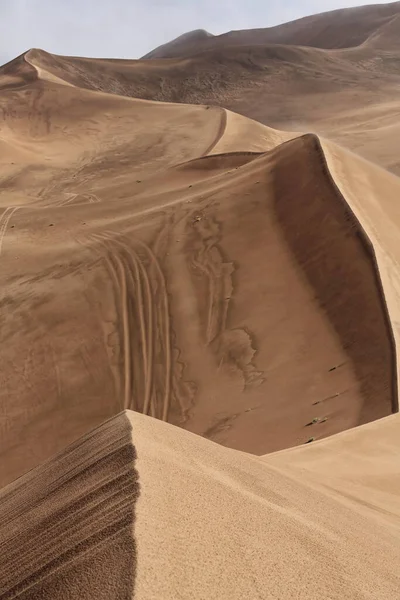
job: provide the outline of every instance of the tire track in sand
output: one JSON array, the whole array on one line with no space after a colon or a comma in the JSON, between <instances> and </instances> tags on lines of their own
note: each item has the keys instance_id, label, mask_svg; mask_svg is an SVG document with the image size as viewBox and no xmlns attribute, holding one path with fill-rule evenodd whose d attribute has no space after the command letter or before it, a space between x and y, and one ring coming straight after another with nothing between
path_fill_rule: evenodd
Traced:
<instances>
[{"instance_id":1,"label":"tire track in sand","mask_svg":"<svg viewBox=\"0 0 400 600\"><path fill-rule=\"evenodd\" d=\"M14 214L19 208L20 207L7 207L4 211L0 218L0 255L1 257L2 250L3 240L10 220Z\"/></svg>"},{"instance_id":2,"label":"tire track in sand","mask_svg":"<svg viewBox=\"0 0 400 600\"><path fill-rule=\"evenodd\" d=\"M178 360L179 354L178 348L176 355L170 319L170 306L165 275L157 255L159 244L155 240L154 247L140 240L108 230L99 232L91 234L85 240L84 245L101 254L113 282L115 305L117 312L117 321L113 324L119 340L118 345L122 355L119 363L121 402L124 406L166 421L169 417L172 405L184 415L185 409L183 397L191 398L193 393L193 384L182 380L183 369Z\"/></svg>"},{"instance_id":3,"label":"tire track in sand","mask_svg":"<svg viewBox=\"0 0 400 600\"><path fill-rule=\"evenodd\" d=\"M108 259L108 264L111 268L118 282L118 286L121 303L120 313L122 318L122 335L123 345L124 367L124 396L123 405L125 409L135 409L135 402L132 396L132 364L131 341L128 305L128 291L126 269L118 253L113 252L113 247L106 243L110 240L98 234L92 234L91 239L101 243L108 251L107 255Z\"/></svg>"},{"instance_id":4,"label":"tire track in sand","mask_svg":"<svg viewBox=\"0 0 400 600\"><path fill-rule=\"evenodd\" d=\"M158 275L161 286L161 291L164 316L164 327L165 335L164 339L165 357L165 389L163 401L163 405L162 420L167 421L170 404L172 371L171 332L170 327L169 302L165 278L164 274L155 255L149 246L140 240L135 240L147 253Z\"/></svg>"},{"instance_id":5,"label":"tire track in sand","mask_svg":"<svg viewBox=\"0 0 400 600\"><path fill-rule=\"evenodd\" d=\"M105 233L101 234L97 234L96 238L109 244L112 252L114 246L121 249L123 253L124 261L121 257L121 253L115 253L126 270L126 276L129 281L131 289L131 297L137 289L137 308L139 320L139 326L141 342L143 367L145 383L145 389L143 407L143 413L148 414L151 399L152 387L153 347L154 327L153 316L152 295L150 283L146 270L143 266L136 252L125 243L118 239L110 233ZM131 331L132 325L128 329L124 329L124 332Z\"/></svg>"},{"instance_id":6,"label":"tire track in sand","mask_svg":"<svg viewBox=\"0 0 400 600\"><path fill-rule=\"evenodd\" d=\"M221 116L219 125L216 136L212 143L210 145L200 156L201 157L207 156L216 146L222 138L225 132L227 124L227 112L225 108L220 108L221 112Z\"/></svg>"},{"instance_id":7,"label":"tire track in sand","mask_svg":"<svg viewBox=\"0 0 400 600\"><path fill-rule=\"evenodd\" d=\"M128 243L112 232L91 235L89 241L99 243L105 248L108 266L114 273L114 281L117 279L121 297L120 311L122 323L122 342L124 350L124 406L140 410L146 414L151 411L152 416L167 420L171 399L172 359L169 307L165 278L157 258L147 244L138 240L133 242L144 251L144 260ZM161 334L159 342L161 355L156 362L163 365L164 374L162 389L162 402L159 408L154 404L155 398L153 377L154 353L155 349L154 342L156 331ZM138 327L140 340L142 373L132 374L132 365L137 359L138 347L135 348L135 324L131 319L136 311L138 318ZM136 394L136 402L132 397L135 375L137 388L140 376L144 383L144 394ZM155 270L154 283L149 276L145 261ZM139 407L139 396L143 396L143 404ZM129 310L132 304L135 310Z\"/></svg>"},{"instance_id":8,"label":"tire track in sand","mask_svg":"<svg viewBox=\"0 0 400 600\"><path fill-rule=\"evenodd\" d=\"M170 404L172 371L172 361L170 321L169 312L169 302L164 274L157 258L149 246L136 238L135 243L142 248L150 261L150 263L155 269L157 286L161 291L161 302L162 308L160 311L160 303L155 292L152 288L150 279L147 272L137 254L127 243L123 243L120 239L116 240L114 232L106 232L107 238L125 249L129 258L136 260L145 283L148 301L147 305L148 315L151 315L147 327L149 341L149 347L151 351L151 359L148 367L152 369L153 359L153 339L154 335L153 312L153 302L157 307L157 311L159 315L158 331L162 334L160 342L164 347L165 356L164 354L165 381L163 386L164 392L162 403L162 414L158 417L163 420L167 421ZM152 380L152 371L148 371L147 376L144 410L148 411L148 407L150 399ZM143 321L143 330L147 324Z\"/></svg>"}]
</instances>

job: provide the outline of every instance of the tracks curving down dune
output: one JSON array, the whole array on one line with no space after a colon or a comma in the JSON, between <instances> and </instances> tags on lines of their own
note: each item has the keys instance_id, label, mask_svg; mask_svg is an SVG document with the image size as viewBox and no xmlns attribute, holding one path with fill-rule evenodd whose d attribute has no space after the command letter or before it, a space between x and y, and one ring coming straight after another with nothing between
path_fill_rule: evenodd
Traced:
<instances>
[{"instance_id":1,"label":"tracks curving down dune","mask_svg":"<svg viewBox=\"0 0 400 600\"><path fill-rule=\"evenodd\" d=\"M86 242L94 249L99 247L104 249L107 263L113 283L117 310L117 320L121 323L121 327L117 326L123 350L123 369L124 393L123 406L164 420L168 420L172 400L174 400L174 409L182 409L181 418L185 418L185 413L191 401L189 396L186 409L182 406L179 380L182 375L180 367L178 379L174 372L177 367L177 357L174 352L171 331L169 301L164 274L159 261L150 245L136 238L131 238L110 231L99 233L93 233Z\"/></svg>"},{"instance_id":2,"label":"tracks curving down dune","mask_svg":"<svg viewBox=\"0 0 400 600\"><path fill-rule=\"evenodd\" d=\"M1 256L4 237L6 233L8 225L11 219L14 214L19 208L20 207L7 207L4 211L0 217L0 256Z\"/></svg>"}]
</instances>

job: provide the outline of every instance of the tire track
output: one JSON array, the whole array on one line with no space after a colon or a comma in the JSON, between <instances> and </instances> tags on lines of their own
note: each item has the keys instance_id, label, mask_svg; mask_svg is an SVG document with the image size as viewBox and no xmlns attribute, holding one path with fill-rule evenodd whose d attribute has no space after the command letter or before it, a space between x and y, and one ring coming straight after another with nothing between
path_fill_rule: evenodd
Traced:
<instances>
[{"instance_id":1,"label":"tire track","mask_svg":"<svg viewBox=\"0 0 400 600\"><path fill-rule=\"evenodd\" d=\"M161 290L161 303L163 307L160 320L159 327L160 332L165 332L161 339L161 344L163 341L165 356L164 355L165 368L164 393L162 403L162 410L161 419L167 422L170 405L171 397L172 363L171 339L169 310L169 303L164 274L163 273L158 260L154 253L148 245L140 240L135 239L135 243L143 249L155 270ZM139 264L146 283L145 284L148 290L149 306L153 302L158 303L151 291L151 285L147 273L139 259ZM152 375L149 381L146 377L147 381L144 409L148 410L151 391L149 391L152 381ZM115 242L115 233L108 231L105 234ZM134 253L131 247L123 244L128 253ZM119 239L116 243L122 243ZM152 330L148 335L152 336Z\"/></svg>"},{"instance_id":2,"label":"tire track","mask_svg":"<svg viewBox=\"0 0 400 600\"><path fill-rule=\"evenodd\" d=\"M122 319L124 367L124 396L123 405L125 409L135 409L135 403L132 397L132 363L131 342L128 306L128 290L126 269L118 253L114 253L111 248L111 255L117 265L115 269L119 283L121 302L121 315ZM99 241L108 250L107 242L110 241L97 234L93 234L92 239ZM112 259L110 261L112 265Z\"/></svg>"},{"instance_id":3,"label":"tire track","mask_svg":"<svg viewBox=\"0 0 400 600\"><path fill-rule=\"evenodd\" d=\"M148 254L158 274L161 285L162 295L162 302L164 310L165 344L165 369L166 373L165 378L165 391L163 401L162 421L167 421L169 412L171 391L172 365L171 337L169 309L169 302L165 278L159 263L155 255L149 246L140 240L136 240L136 243L144 249Z\"/></svg>"},{"instance_id":4,"label":"tire track","mask_svg":"<svg viewBox=\"0 0 400 600\"><path fill-rule=\"evenodd\" d=\"M215 148L222 138L225 132L227 124L227 112L225 108L221 108L221 117L217 133L215 138L208 148L199 156L201 157L205 157Z\"/></svg>"},{"instance_id":5,"label":"tire track","mask_svg":"<svg viewBox=\"0 0 400 600\"><path fill-rule=\"evenodd\" d=\"M148 244L137 239L131 240L112 231L104 231L89 235L86 245L102 247L105 253L105 261L114 283L116 294L117 312L120 316L121 327L120 332L123 355L122 395L123 406L167 421L173 396L179 392L178 381L173 384L173 369L172 338L169 312L170 308L165 276L155 252Z\"/></svg>"},{"instance_id":6,"label":"tire track","mask_svg":"<svg viewBox=\"0 0 400 600\"><path fill-rule=\"evenodd\" d=\"M7 227L10 221L10 220L14 214L20 207L7 207L4 211L0 218L0 255L1 257L2 250L3 240L6 233Z\"/></svg>"},{"instance_id":7,"label":"tire track","mask_svg":"<svg viewBox=\"0 0 400 600\"><path fill-rule=\"evenodd\" d=\"M136 287L137 291L137 304L141 342L143 366L145 383L145 390L143 406L143 410L144 414L148 414L152 388L153 339L153 333L154 329L153 318L152 296L150 282L147 273L142 264L136 252L125 243L120 240L116 239L109 233L97 234L96 238L105 240L122 249L125 254L127 265L127 276L130 280L132 289L132 296ZM146 320L145 310L148 314Z\"/></svg>"}]
</instances>

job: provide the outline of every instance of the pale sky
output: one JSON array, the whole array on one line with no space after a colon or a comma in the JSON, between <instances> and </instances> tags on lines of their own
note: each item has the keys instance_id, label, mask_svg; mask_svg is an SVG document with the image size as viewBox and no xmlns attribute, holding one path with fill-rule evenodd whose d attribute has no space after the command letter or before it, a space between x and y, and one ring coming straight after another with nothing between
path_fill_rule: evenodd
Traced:
<instances>
[{"instance_id":1,"label":"pale sky","mask_svg":"<svg viewBox=\"0 0 400 600\"><path fill-rule=\"evenodd\" d=\"M272 26L314 13L357 5L357 1L345 0L0 0L0 65L8 61L32 47L41 48L52 53L68 55L119 58L138 58L157 46L193 29L204 29L216 35L230 30ZM377 0L360 0L359 4L385 4Z\"/></svg>"}]
</instances>

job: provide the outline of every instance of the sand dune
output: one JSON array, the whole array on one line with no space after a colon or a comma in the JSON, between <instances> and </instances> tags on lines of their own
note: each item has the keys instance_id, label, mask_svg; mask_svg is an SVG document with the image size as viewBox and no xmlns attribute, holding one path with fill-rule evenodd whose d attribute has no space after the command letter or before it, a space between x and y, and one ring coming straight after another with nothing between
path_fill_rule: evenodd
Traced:
<instances>
[{"instance_id":1,"label":"sand dune","mask_svg":"<svg viewBox=\"0 0 400 600\"><path fill-rule=\"evenodd\" d=\"M33 48L0 69L0 599L62 599L292 598L378 600L397 597L399 586L399 489L396 467L399 435L398 396L400 328L400 178L381 167L398 171L398 3L328 13L270 29L213 36L202 30L191 32L138 61L61 57Z\"/></svg>"},{"instance_id":2,"label":"sand dune","mask_svg":"<svg viewBox=\"0 0 400 600\"><path fill-rule=\"evenodd\" d=\"M391 25L400 13L400 2L335 10L302 18L288 23L264 29L255 29L243 31L232 31L215 37L205 31L194 31L179 37L171 42L157 48L142 58L148 59L181 57L196 53L200 50L233 45L237 46L253 44L279 44L305 46L326 49L338 49L355 47L369 41L371 37L379 34L382 30Z\"/></svg>"},{"instance_id":3,"label":"sand dune","mask_svg":"<svg viewBox=\"0 0 400 600\"><path fill-rule=\"evenodd\" d=\"M332 140L398 174L400 170L397 148L399 104L398 98L400 49L398 32L400 3L341 10L314 16L273 28L232 32L218 36L197 31L186 34L140 60L110 60L55 56L40 50L30 50L25 59L42 71L42 76L82 88L156 101L219 105L278 129L289 131L312 132Z\"/></svg>"},{"instance_id":4,"label":"sand dune","mask_svg":"<svg viewBox=\"0 0 400 600\"><path fill-rule=\"evenodd\" d=\"M4 88L0 98L3 116L1 137L14 154L3 162L0 202L3 208L0 224L2 310L1 317L1 403L3 410L0 482L6 484L125 408L160 418L231 447L260 454L303 443L385 416L397 409L397 366L395 345L398 341L397 239L400 220L396 208L399 179L317 137L275 130L218 107L155 103L62 84L46 75L50 66L38 61L42 54L30 53L14 63L15 71L26 83ZM23 435L30 452L14 442Z\"/></svg>"},{"instance_id":5,"label":"sand dune","mask_svg":"<svg viewBox=\"0 0 400 600\"><path fill-rule=\"evenodd\" d=\"M208 598L235 599L278 598L345 599L395 598L398 590L399 534L398 529L400 488L397 481L398 415L311 445L260 458L223 447L155 419L128 410L84 437L52 460L1 491L0 515L2 548L0 570L3 574L0 590L3 599L20 598L127 598L144 599ZM32 546L32 538L40 549L39 554Z\"/></svg>"}]
</instances>

